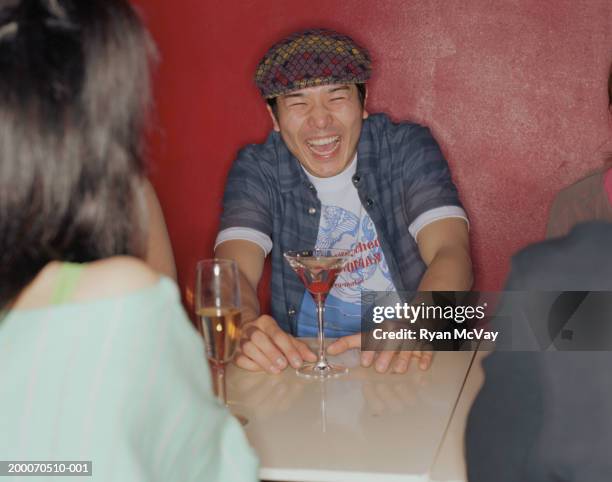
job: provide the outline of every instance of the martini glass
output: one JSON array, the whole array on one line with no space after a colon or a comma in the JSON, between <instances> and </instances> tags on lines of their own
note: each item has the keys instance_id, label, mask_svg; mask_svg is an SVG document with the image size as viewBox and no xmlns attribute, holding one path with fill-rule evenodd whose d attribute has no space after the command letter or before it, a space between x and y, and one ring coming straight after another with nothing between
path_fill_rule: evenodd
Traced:
<instances>
[{"instance_id":1,"label":"martini glass","mask_svg":"<svg viewBox=\"0 0 612 482\"><path fill-rule=\"evenodd\" d=\"M324 310L325 301L336 279L350 258L350 251L340 249L316 249L301 251L289 251L284 253L284 257L301 280L312 297L316 304L318 323L318 361L314 363L307 363L296 371L299 375L309 378L325 378L338 376L348 373L348 368L328 363L325 355Z\"/></svg>"}]
</instances>

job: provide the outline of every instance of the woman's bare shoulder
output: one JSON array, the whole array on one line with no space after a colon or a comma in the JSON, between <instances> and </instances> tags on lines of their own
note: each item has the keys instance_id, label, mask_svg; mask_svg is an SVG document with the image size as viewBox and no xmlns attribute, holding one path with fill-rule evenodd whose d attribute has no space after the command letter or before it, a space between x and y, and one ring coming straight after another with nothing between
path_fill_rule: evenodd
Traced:
<instances>
[{"instance_id":1,"label":"woman's bare shoulder","mask_svg":"<svg viewBox=\"0 0 612 482\"><path fill-rule=\"evenodd\" d=\"M160 276L143 261L133 257L119 256L84 264L73 292L65 302L83 302L115 297L128 294L155 286L159 282ZM37 309L49 306L60 282L62 262L50 262L22 292L13 305L13 309Z\"/></svg>"},{"instance_id":2,"label":"woman's bare shoulder","mask_svg":"<svg viewBox=\"0 0 612 482\"><path fill-rule=\"evenodd\" d=\"M86 265L77 288L74 294L73 301L86 300L97 298L106 298L141 290L155 285L160 280L160 275L151 268L143 261L134 257L118 256L94 262Z\"/></svg>"}]
</instances>

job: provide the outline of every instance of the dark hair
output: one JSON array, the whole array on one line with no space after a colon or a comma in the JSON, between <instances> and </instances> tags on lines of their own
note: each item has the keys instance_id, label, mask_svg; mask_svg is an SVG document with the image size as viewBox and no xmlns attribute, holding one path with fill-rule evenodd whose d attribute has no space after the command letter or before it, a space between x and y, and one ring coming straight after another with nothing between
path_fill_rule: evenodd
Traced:
<instances>
[{"instance_id":1,"label":"dark hair","mask_svg":"<svg viewBox=\"0 0 612 482\"><path fill-rule=\"evenodd\" d=\"M363 109L365 106L365 100L367 88L365 83L355 83L356 86L359 100ZM270 106L275 117L278 118L278 111L277 96L272 98L266 99L267 104Z\"/></svg>"},{"instance_id":2,"label":"dark hair","mask_svg":"<svg viewBox=\"0 0 612 482\"><path fill-rule=\"evenodd\" d=\"M152 42L127 0L3 0L0 9L0 309L8 303L51 261L87 262L120 254L138 254L144 247L144 233L137 220L141 219L139 193L144 173L144 164L141 157L141 137L149 96L149 61L154 51Z\"/></svg>"}]
</instances>

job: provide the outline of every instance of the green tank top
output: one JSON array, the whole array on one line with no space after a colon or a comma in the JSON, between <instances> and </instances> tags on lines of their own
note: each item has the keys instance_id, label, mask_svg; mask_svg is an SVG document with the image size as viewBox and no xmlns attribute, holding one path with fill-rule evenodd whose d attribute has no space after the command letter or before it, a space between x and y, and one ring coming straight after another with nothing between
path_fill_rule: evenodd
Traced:
<instances>
[{"instance_id":1,"label":"green tank top","mask_svg":"<svg viewBox=\"0 0 612 482\"><path fill-rule=\"evenodd\" d=\"M65 262L60 267L56 286L51 298L51 305L59 305L65 303L71 299L73 295L84 266L82 264Z\"/></svg>"}]
</instances>

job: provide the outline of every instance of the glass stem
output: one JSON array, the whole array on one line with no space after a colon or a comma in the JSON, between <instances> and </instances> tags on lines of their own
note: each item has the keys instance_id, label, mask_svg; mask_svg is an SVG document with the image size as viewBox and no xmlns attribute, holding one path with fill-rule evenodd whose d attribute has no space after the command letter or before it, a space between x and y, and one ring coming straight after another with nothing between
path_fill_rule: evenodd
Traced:
<instances>
[{"instance_id":1,"label":"glass stem","mask_svg":"<svg viewBox=\"0 0 612 482\"><path fill-rule=\"evenodd\" d=\"M328 363L325 354L324 324L324 301L320 296L317 300L318 331L319 351L319 359L316 366L320 369L328 367Z\"/></svg>"},{"instance_id":2,"label":"glass stem","mask_svg":"<svg viewBox=\"0 0 612 482\"><path fill-rule=\"evenodd\" d=\"M219 364L216 366L217 392L217 397L219 401L223 406L227 406L227 399L225 377L225 368L224 364Z\"/></svg>"}]
</instances>

